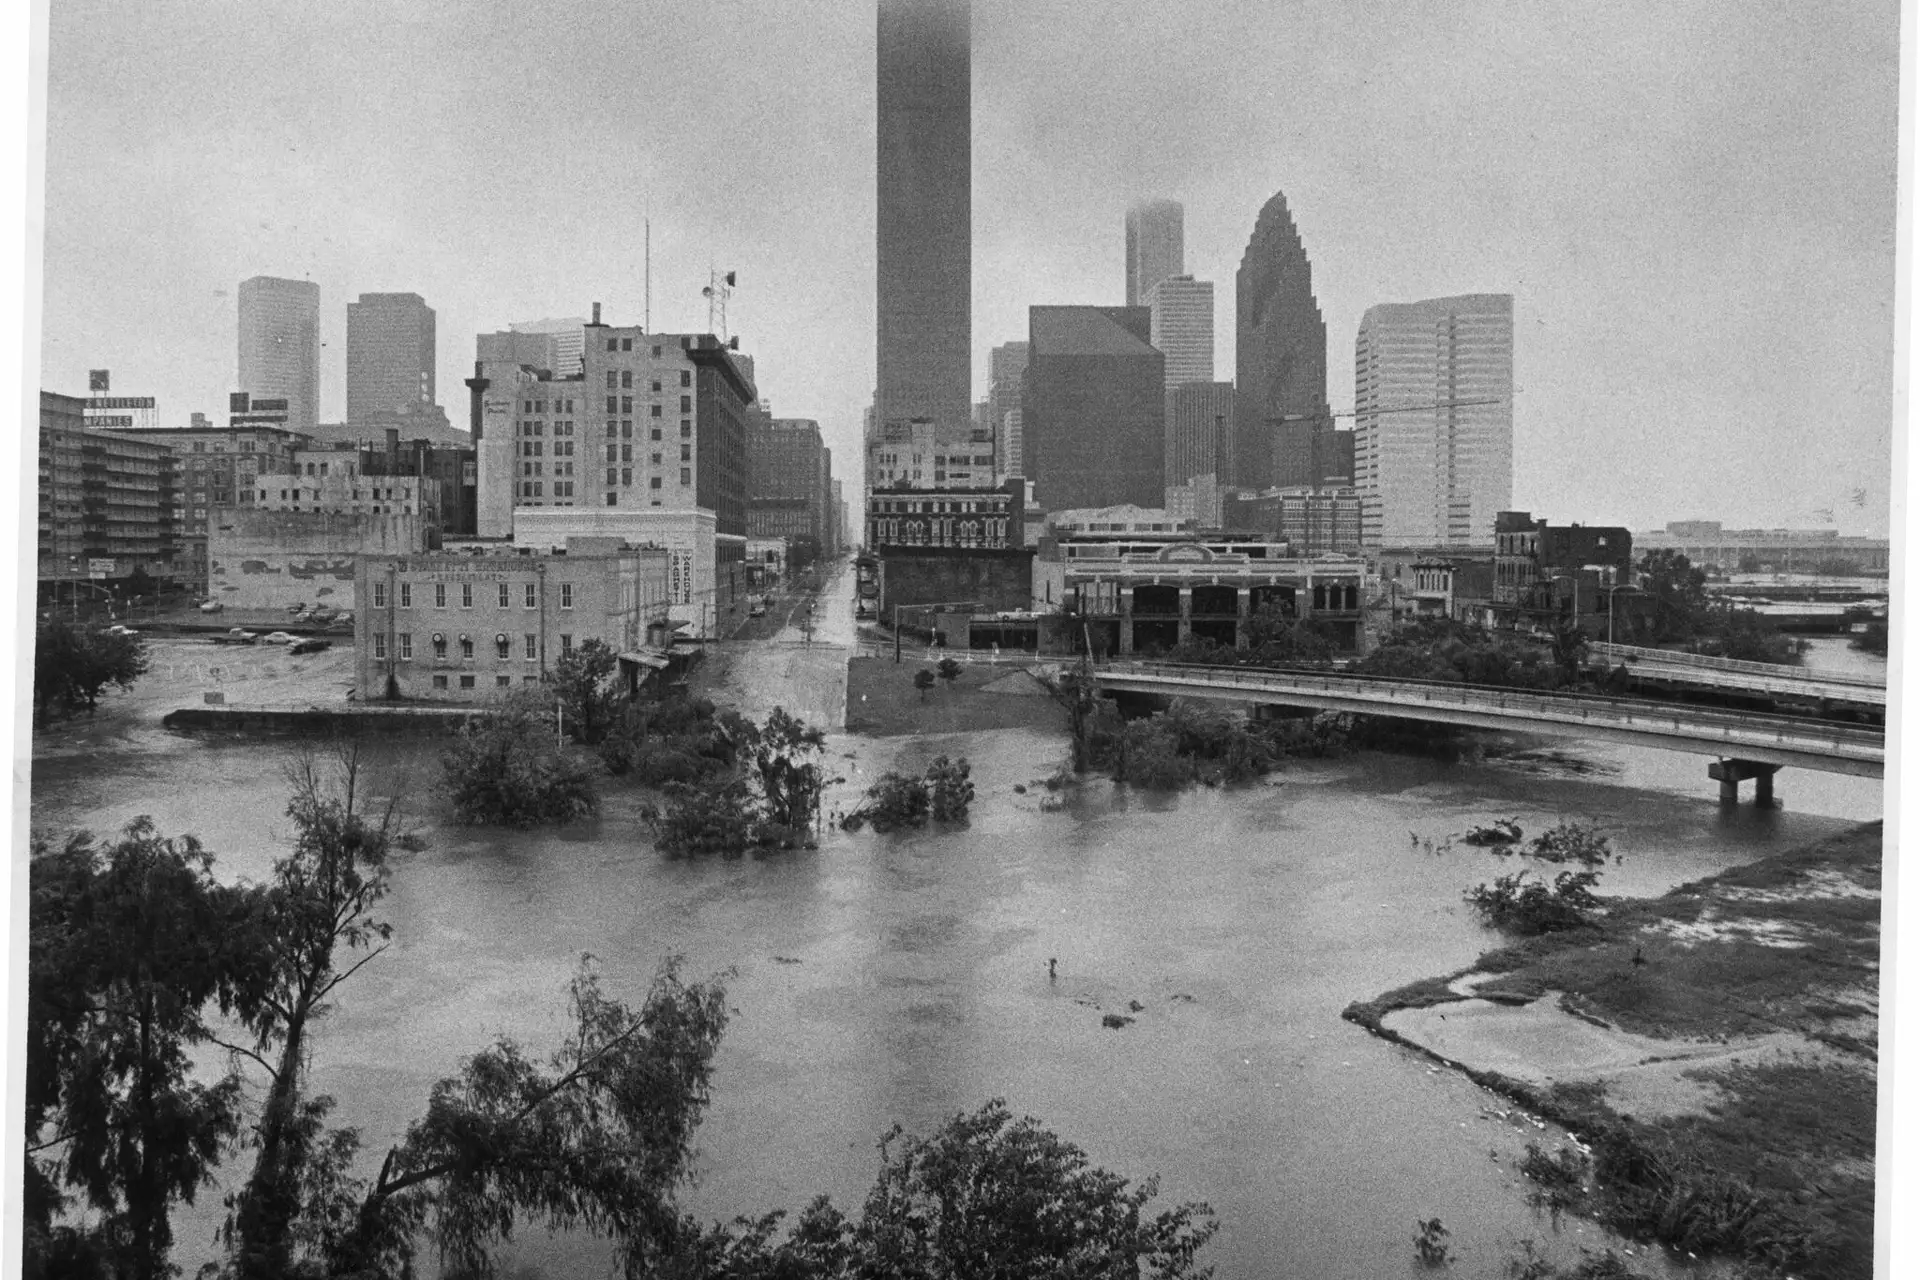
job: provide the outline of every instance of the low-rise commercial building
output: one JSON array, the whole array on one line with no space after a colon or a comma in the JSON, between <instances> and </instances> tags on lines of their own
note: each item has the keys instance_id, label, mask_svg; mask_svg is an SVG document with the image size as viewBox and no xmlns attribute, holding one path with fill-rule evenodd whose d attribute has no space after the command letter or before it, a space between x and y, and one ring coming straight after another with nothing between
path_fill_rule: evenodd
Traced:
<instances>
[{"instance_id":1,"label":"low-rise commercial building","mask_svg":"<svg viewBox=\"0 0 1920 1280\"><path fill-rule=\"evenodd\" d=\"M1250 642L1252 617L1271 606L1285 617L1318 623L1338 647L1352 651L1360 645L1364 562L1350 557L1295 558L1284 541L1249 533L1090 532L1058 532L1044 543L1034 565L1032 610L1060 616L1055 632L1066 647L1080 651L1090 643L1096 653L1128 653L1169 649L1193 636L1242 648Z\"/></svg>"},{"instance_id":2,"label":"low-rise commercial building","mask_svg":"<svg viewBox=\"0 0 1920 1280\"><path fill-rule=\"evenodd\" d=\"M616 539L573 539L560 551L503 550L482 554L441 554L361 557L354 582L357 687L362 698L477 702L545 682L560 656L596 638L617 651L628 681L660 662L668 641L669 563L665 549L628 547Z\"/></svg>"},{"instance_id":3,"label":"low-rise commercial building","mask_svg":"<svg viewBox=\"0 0 1920 1280\"><path fill-rule=\"evenodd\" d=\"M668 557L670 614L684 638L704 640L726 636L746 615L750 586L746 563L747 538L721 532L714 512L699 509L601 508L524 509L514 512L512 545L533 552L555 552L580 539L614 540L628 545L662 547Z\"/></svg>"},{"instance_id":4,"label":"low-rise commercial building","mask_svg":"<svg viewBox=\"0 0 1920 1280\"><path fill-rule=\"evenodd\" d=\"M258 507L218 507L207 541L207 595L230 609L281 611L297 604L319 604L343 609L352 595L357 563L366 555L411 555L429 551L428 526L419 514L379 513L369 511L265 509Z\"/></svg>"},{"instance_id":5,"label":"low-rise commercial building","mask_svg":"<svg viewBox=\"0 0 1920 1280\"><path fill-rule=\"evenodd\" d=\"M1301 487L1228 495L1222 502L1221 527L1231 530L1264 532L1282 537L1301 555L1333 554L1356 555L1361 554L1362 504L1357 492L1351 488Z\"/></svg>"},{"instance_id":6,"label":"low-rise commercial building","mask_svg":"<svg viewBox=\"0 0 1920 1280\"><path fill-rule=\"evenodd\" d=\"M874 489L869 498L865 545L876 560L877 601L883 618L905 609L923 610L934 605L963 605L983 611L1023 608L1030 588L1032 551L1025 543L1025 483L1015 479L998 488L982 487L926 490L905 486Z\"/></svg>"}]
</instances>

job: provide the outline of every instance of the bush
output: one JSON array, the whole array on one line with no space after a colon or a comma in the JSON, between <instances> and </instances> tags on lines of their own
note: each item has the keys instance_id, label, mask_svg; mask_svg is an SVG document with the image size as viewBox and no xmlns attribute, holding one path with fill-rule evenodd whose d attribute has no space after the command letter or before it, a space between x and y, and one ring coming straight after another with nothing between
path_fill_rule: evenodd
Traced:
<instances>
[{"instance_id":1,"label":"bush","mask_svg":"<svg viewBox=\"0 0 1920 1280\"><path fill-rule=\"evenodd\" d=\"M522 827L571 821L594 812L599 805L592 770L584 760L556 744L547 721L543 697L523 694L512 698L499 709L468 721L442 760L456 816L470 824Z\"/></svg>"},{"instance_id":2,"label":"bush","mask_svg":"<svg viewBox=\"0 0 1920 1280\"><path fill-rule=\"evenodd\" d=\"M694 784L670 783L667 787L669 803L656 825L656 842L663 851L673 856L688 857L709 854L737 857L753 849L773 850L797 847L794 833L766 820L744 778L712 776Z\"/></svg>"},{"instance_id":3,"label":"bush","mask_svg":"<svg viewBox=\"0 0 1920 1280\"><path fill-rule=\"evenodd\" d=\"M664 813L656 819L656 840L663 851L679 856L714 853L735 857L750 850L783 850L813 847L821 796L830 779L811 757L822 753L824 734L777 708L763 726L729 714L722 722L711 722L711 703L705 706L711 734L706 746L718 768L695 780L667 782L669 800ZM719 744L725 743L727 763L719 765ZM682 740L710 731L698 729L679 736ZM750 767L744 774L737 772L736 757Z\"/></svg>"},{"instance_id":4,"label":"bush","mask_svg":"<svg viewBox=\"0 0 1920 1280\"><path fill-rule=\"evenodd\" d=\"M144 642L136 636L116 635L104 630L87 631L63 620L42 621L35 632L34 713L37 721L62 718L95 709L99 696L111 685L127 690L148 669L149 659Z\"/></svg>"},{"instance_id":5,"label":"bush","mask_svg":"<svg viewBox=\"0 0 1920 1280\"><path fill-rule=\"evenodd\" d=\"M622 709L599 748L599 756L609 772L650 787L670 782L690 782L733 767L738 749L732 733L717 718L712 702L679 695L661 701L631 703Z\"/></svg>"},{"instance_id":6,"label":"bush","mask_svg":"<svg viewBox=\"0 0 1920 1280\"><path fill-rule=\"evenodd\" d=\"M1527 850L1530 857L1554 863L1578 862L1587 867L1597 867L1616 857L1611 850L1608 840L1595 825L1564 821L1536 837Z\"/></svg>"},{"instance_id":7,"label":"bush","mask_svg":"<svg viewBox=\"0 0 1920 1280\"><path fill-rule=\"evenodd\" d=\"M861 805L841 818L840 824L844 830L857 831L868 825L880 833L923 826L929 819L951 823L965 822L975 791L970 779L970 766L964 758L954 761L944 756L936 758L921 776L889 772L869 788Z\"/></svg>"},{"instance_id":8,"label":"bush","mask_svg":"<svg viewBox=\"0 0 1920 1280\"><path fill-rule=\"evenodd\" d=\"M1529 1143L1519 1169L1538 1188L1528 1196L1530 1204L1557 1212L1577 1207L1583 1199L1589 1161L1577 1151L1569 1148L1560 1148L1550 1155L1534 1143Z\"/></svg>"},{"instance_id":9,"label":"bush","mask_svg":"<svg viewBox=\"0 0 1920 1280\"><path fill-rule=\"evenodd\" d=\"M1523 871L1496 879L1492 886L1482 884L1466 892L1464 898L1491 926L1512 933L1528 936L1574 929L1588 924L1590 913L1601 905L1591 890L1598 879L1597 872L1559 872L1550 887L1541 881L1527 882L1528 873Z\"/></svg>"}]
</instances>

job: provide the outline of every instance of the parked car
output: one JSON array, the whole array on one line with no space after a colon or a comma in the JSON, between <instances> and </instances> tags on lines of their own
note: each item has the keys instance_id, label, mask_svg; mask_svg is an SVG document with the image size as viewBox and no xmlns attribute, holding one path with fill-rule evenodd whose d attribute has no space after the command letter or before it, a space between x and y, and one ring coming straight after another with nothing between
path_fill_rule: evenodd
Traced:
<instances>
[{"instance_id":1,"label":"parked car","mask_svg":"<svg viewBox=\"0 0 1920 1280\"><path fill-rule=\"evenodd\" d=\"M316 624L324 624L334 621L337 615L335 610L316 607L307 614L307 621Z\"/></svg>"},{"instance_id":2,"label":"parked car","mask_svg":"<svg viewBox=\"0 0 1920 1280\"><path fill-rule=\"evenodd\" d=\"M108 634L117 636L136 637L140 634L138 631L127 627L123 625L114 625L107 628Z\"/></svg>"},{"instance_id":3,"label":"parked car","mask_svg":"<svg viewBox=\"0 0 1920 1280\"><path fill-rule=\"evenodd\" d=\"M256 634L237 627L224 634L216 635L211 638L215 644L254 644L257 639Z\"/></svg>"},{"instance_id":4,"label":"parked car","mask_svg":"<svg viewBox=\"0 0 1920 1280\"><path fill-rule=\"evenodd\" d=\"M202 602L198 607L200 611L204 613L216 613L222 610L223 606L220 602L212 600Z\"/></svg>"},{"instance_id":5,"label":"parked car","mask_svg":"<svg viewBox=\"0 0 1920 1280\"><path fill-rule=\"evenodd\" d=\"M296 641L297 637L284 631L276 631L261 637L264 643L277 645L286 644L290 645Z\"/></svg>"},{"instance_id":6,"label":"parked car","mask_svg":"<svg viewBox=\"0 0 1920 1280\"><path fill-rule=\"evenodd\" d=\"M307 638L296 642L288 649L291 655L301 655L320 652L328 649L332 646L330 641L313 638Z\"/></svg>"}]
</instances>

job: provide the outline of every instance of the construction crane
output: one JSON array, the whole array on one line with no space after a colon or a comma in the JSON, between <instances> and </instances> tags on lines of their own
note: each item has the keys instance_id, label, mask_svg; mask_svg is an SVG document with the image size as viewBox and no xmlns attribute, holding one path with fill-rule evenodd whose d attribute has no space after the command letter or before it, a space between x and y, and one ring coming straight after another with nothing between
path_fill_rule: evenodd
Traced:
<instances>
[{"instance_id":1,"label":"construction crane","mask_svg":"<svg viewBox=\"0 0 1920 1280\"><path fill-rule=\"evenodd\" d=\"M1364 410L1329 412L1321 414L1286 414L1265 418L1269 422L1312 421L1322 419L1333 419L1415 412L1428 412L1439 409L1500 404L1505 402L1504 398L1439 402L1433 404Z\"/></svg>"}]
</instances>

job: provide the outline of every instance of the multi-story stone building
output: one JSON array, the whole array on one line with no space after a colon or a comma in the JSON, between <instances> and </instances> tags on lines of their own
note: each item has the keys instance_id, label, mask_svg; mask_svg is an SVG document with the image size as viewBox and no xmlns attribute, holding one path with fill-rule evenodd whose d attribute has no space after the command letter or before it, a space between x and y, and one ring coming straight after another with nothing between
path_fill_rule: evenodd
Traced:
<instances>
[{"instance_id":1,"label":"multi-story stone building","mask_svg":"<svg viewBox=\"0 0 1920 1280\"><path fill-rule=\"evenodd\" d=\"M977 443L969 438L957 438L940 430L931 420L915 420L904 424L896 423L884 429L868 444L866 480L868 488L975 488L991 486L997 470L991 443Z\"/></svg>"},{"instance_id":2,"label":"multi-story stone building","mask_svg":"<svg viewBox=\"0 0 1920 1280\"><path fill-rule=\"evenodd\" d=\"M713 511L722 536L743 541L746 534L747 416L753 389L734 361L731 347L710 334L646 334L638 328L602 325L597 304L587 334L581 375L563 378L519 361L515 334L498 344L483 339L471 388L479 489L477 531L484 537L511 536L513 513L520 509L626 507ZM504 348L508 359L488 358Z\"/></svg>"},{"instance_id":3,"label":"multi-story stone building","mask_svg":"<svg viewBox=\"0 0 1920 1280\"><path fill-rule=\"evenodd\" d=\"M1143 307L1037 306L1030 308L1029 360L1024 379L1022 428L1027 480L1033 481L1037 503L1048 510L1128 503L1155 504L1164 497L1166 442L1165 356L1150 343L1150 313Z\"/></svg>"},{"instance_id":4,"label":"multi-story stone building","mask_svg":"<svg viewBox=\"0 0 1920 1280\"><path fill-rule=\"evenodd\" d=\"M746 567L747 538L719 534L715 513L704 509L586 508L526 508L515 513L513 545L532 553L559 552L581 538L618 541L627 545L662 547L668 556L668 601L671 619L688 639L705 640L726 636L746 615L751 577Z\"/></svg>"},{"instance_id":5,"label":"multi-story stone building","mask_svg":"<svg viewBox=\"0 0 1920 1280\"><path fill-rule=\"evenodd\" d=\"M1356 338L1355 485L1362 497L1368 545L1483 546L1500 512L1511 503L1512 473L1513 300L1510 294L1470 295L1371 307L1364 315Z\"/></svg>"},{"instance_id":6,"label":"multi-story stone building","mask_svg":"<svg viewBox=\"0 0 1920 1280\"><path fill-rule=\"evenodd\" d=\"M58 591L57 583L119 583L138 570L154 578L177 576L176 476L174 455L163 445L146 439L84 428L86 400L43 391L40 398L38 469L37 577L44 591Z\"/></svg>"},{"instance_id":7,"label":"multi-story stone building","mask_svg":"<svg viewBox=\"0 0 1920 1280\"><path fill-rule=\"evenodd\" d=\"M318 420L320 290L315 282L259 276L242 281L238 289L238 384L256 395L287 400L287 427L310 435Z\"/></svg>"},{"instance_id":8,"label":"multi-story stone building","mask_svg":"<svg viewBox=\"0 0 1920 1280\"><path fill-rule=\"evenodd\" d=\"M1554 526L1544 519L1535 520L1528 512L1504 511L1495 517L1493 611L1501 625L1528 627L1566 619L1593 632L1596 624L1603 629L1616 591L1633 588L1633 536L1625 527L1568 525Z\"/></svg>"},{"instance_id":9,"label":"multi-story stone building","mask_svg":"<svg viewBox=\"0 0 1920 1280\"><path fill-rule=\"evenodd\" d=\"M1029 343L1020 341L1004 343L991 349L989 356L989 386L987 419L995 437L995 483L1008 478L1025 474L1019 413L1022 394L1022 385L1029 355Z\"/></svg>"},{"instance_id":10,"label":"multi-story stone building","mask_svg":"<svg viewBox=\"0 0 1920 1280\"><path fill-rule=\"evenodd\" d=\"M763 417L750 428L748 437L750 489L747 536L754 538L786 538L794 545L803 561L828 553L833 519L829 509L832 492L831 456L823 442L817 421Z\"/></svg>"},{"instance_id":11,"label":"multi-story stone building","mask_svg":"<svg viewBox=\"0 0 1920 1280\"><path fill-rule=\"evenodd\" d=\"M362 699L411 699L475 702L545 682L559 657L593 639L601 640L622 655L631 680L652 656L641 651L668 645L668 553L661 548L627 546L616 539L571 539L562 551L505 550L484 554L438 554L361 557L354 580L356 676Z\"/></svg>"},{"instance_id":12,"label":"multi-story stone building","mask_svg":"<svg viewBox=\"0 0 1920 1280\"><path fill-rule=\"evenodd\" d=\"M437 530L440 526L441 494L438 480L412 476L336 475L327 476L279 475L257 477L253 508L274 511L330 511L344 513L399 514L419 516L425 524Z\"/></svg>"},{"instance_id":13,"label":"multi-story stone building","mask_svg":"<svg viewBox=\"0 0 1920 1280\"><path fill-rule=\"evenodd\" d=\"M889 548L950 547L988 549L1018 547L1024 544L1024 485L1016 480L997 488L953 489L929 491L910 488L874 489L870 495L865 545L884 556Z\"/></svg>"},{"instance_id":14,"label":"multi-story stone building","mask_svg":"<svg viewBox=\"0 0 1920 1280\"><path fill-rule=\"evenodd\" d=\"M1361 503L1353 489L1317 487L1272 490L1258 495L1242 491L1224 500L1222 514L1225 529L1266 532L1286 539L1296 555L1358 555L1361 550Z\"/></svg>"},{"instance_id":15,"label":"multi-story stone building","mask_svg":"<svg viewBox=\"0 0 1920 1280\"><path fill-rule=\"evenodd\" d=\"M1236 409L1231 471L1223 479L1228 484L1260 489L1273 486L1281 477L1279 426L1291 423L1311 423L1321 430L1332 430L1326 395L1326 328L1312 285L1310 262L1283 194L1276 193L1263 207L1237 273Z\"/></svg>"},{"instance_id":16,"label":"multi-story stone building","mask_svg":"<svg viewBox=\"0 0 1920 1280\"><path fill-rule=\"evenodd\" d=\"M1145 302L1150 314L1150 341L1166 356L1164 377L1169 391L1184 383L1212 384L1214 377L1214 295L1212 282L1195 280L1189 274L1163 278L1150 289Z\"/></svg>"},{"instance_id":17,"label":"multi-story stone building","mask_svg":"<svg viewBox=\"0 0 1920 1280\"><path fill-rule=\"evenodd\" d=\"M436 315L417 293L369 293L347 306L347 423L356 426L370 424L376 414L398 414L436 405Z\"/></svg>"},{"instance_id":18,"label":"multi-story stone building","mask_svg":"<svg viewBox=\"0 0 1920 1280\"><path fill-rule=\"evenodd\" d=\"M1126 281L1125 304L1130 307L1149 305L1150 292L1161 280L1180 275L1184 271L1183 206L1177 201L1157 199L1137 202L1128 207L1125 221L1126 243ZM1203 380L1211 380L1211 372Z\"/></svg>"},{"instance_id":19,"label":"multi-story stone building","mask_svg":"<svg viewBox=\"0 0 1920 1280\"><path fill-rule=\"evenodd\" d=\"M1165 486L1184 486L1200 475L1222 478L1230 467L1233 434L1234 388L1231 383L1193 382L1171 388L1167 394L1167 422L1165 434Z\"/></svg>"}]
</instances>

